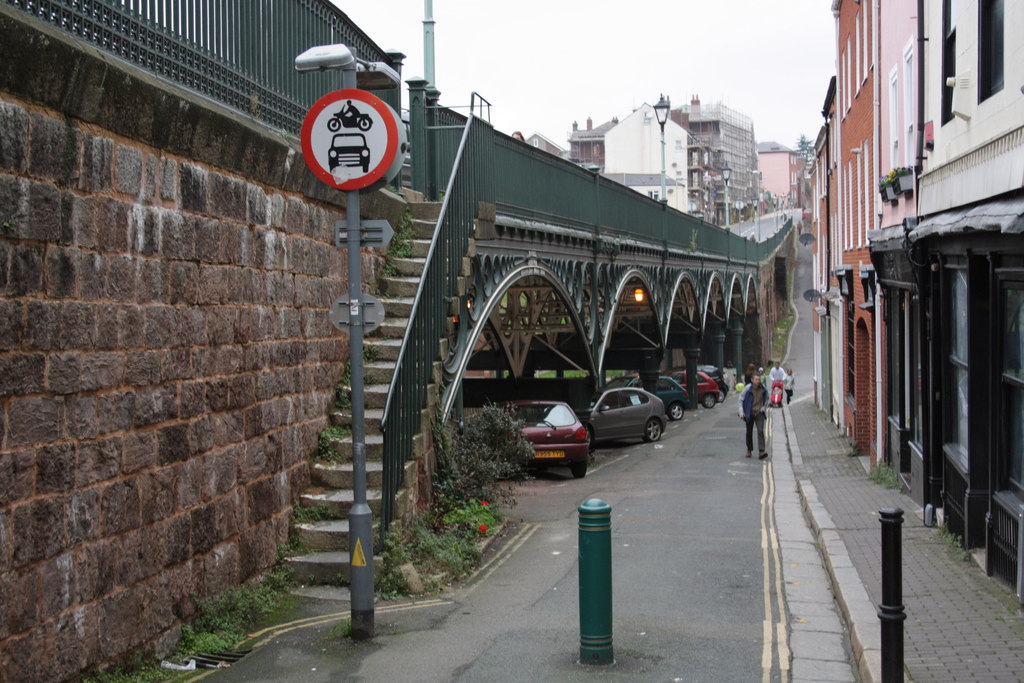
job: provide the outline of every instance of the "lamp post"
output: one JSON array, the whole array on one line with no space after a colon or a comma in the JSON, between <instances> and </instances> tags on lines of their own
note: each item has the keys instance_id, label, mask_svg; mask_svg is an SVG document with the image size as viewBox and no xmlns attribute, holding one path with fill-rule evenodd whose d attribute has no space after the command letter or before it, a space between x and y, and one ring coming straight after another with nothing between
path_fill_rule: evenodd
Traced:
<instances>
[{"instance_id":1,"label":"lamp post","mask_svg":"<svg viewBox=\"0 0 1024 683\"><path fill-rule=\"evenodd\" d=\"M668 119L670 108L670 101L661 93L658 103L653 106L658 123L660 127L661 167L661 192L660 199L662 203L667 203L666 180L665 147L665 125Z\"/></svg>"},{"instance_id":2,"label":"lamp post","mask_svg":"<svg viewBox=\"0 0 1024 683\"><path fill-rule=\"evenodd\" d=\"M728 165L722 169L722 173L725 185L725 207L726 211L725 220L725 227L728 232L730 229L731 221L730 216L731 210L729 192L729 186L731 175L731 169Z\"/></svg>"}]
</instances>

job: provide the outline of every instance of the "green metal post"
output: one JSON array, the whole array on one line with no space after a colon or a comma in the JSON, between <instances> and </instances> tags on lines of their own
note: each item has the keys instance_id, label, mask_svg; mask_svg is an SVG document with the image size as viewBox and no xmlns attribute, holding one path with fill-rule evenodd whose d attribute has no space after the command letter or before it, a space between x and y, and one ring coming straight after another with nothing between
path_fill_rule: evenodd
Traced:
<instances>
[{"instance_id":1,"label":"green metal post","mask_svg":"<svg viewBox=\"0 0 1024 683\"><path fill-rule=\"evenodd\" d=\"M579 563L580 649L580 663L597 664L608 664L614 661L612 639L612 586L610 505L594 497L579 506Z\"/></svg>"},{"instance_id":2,"label":"green metal post","mask_svg":"<svg viewBox=\"0 0 1024 683\"><path fill-rule=\"evenodd\" d=\"M412 188L420 192L426 192L429 174L430 152L428 145L427 129L426 88L428 82L423 79L412 79L407 82L409 89L409 137L412 161L411 180Z\"/></svg>"}]
</instances>

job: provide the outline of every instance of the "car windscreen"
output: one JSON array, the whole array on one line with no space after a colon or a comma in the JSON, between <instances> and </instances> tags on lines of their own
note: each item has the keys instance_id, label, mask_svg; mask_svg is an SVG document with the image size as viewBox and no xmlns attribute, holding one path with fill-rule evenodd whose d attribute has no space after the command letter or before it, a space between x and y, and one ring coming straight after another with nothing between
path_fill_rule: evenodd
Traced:
<instances>
[{"instance_id":1,"label":"car windscreen","mask_svg":"<svg viewBox=\"0 0 1024 683\"><path fill-rule=\"evenodd\" d=\"M606 383L605 388L622 388L631 386L635 378L628 376L621 376L613 378Z\"/></svg>"},{"instance_id":2,"label":"car windscreen","mask_svg":"<svg viewBox=\"0 0 1024 683\"><path fill-rule=\"evenodd\" d=\"M517 406L516 416L524 421L527 426L540 425L559 427L572 426L576 421L576 415L564 404L525 404Z\"/></svg>"}]
</instances>

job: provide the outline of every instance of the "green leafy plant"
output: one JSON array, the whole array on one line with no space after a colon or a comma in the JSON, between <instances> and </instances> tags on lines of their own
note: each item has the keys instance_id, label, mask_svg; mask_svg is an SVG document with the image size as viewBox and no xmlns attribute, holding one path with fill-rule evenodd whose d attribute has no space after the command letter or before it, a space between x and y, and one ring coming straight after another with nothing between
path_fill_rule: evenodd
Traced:
<instances>
[{"instance_id":1,"label":"green leafy plant","mask_svg":"<svg viewBox=\"0 0 1024 683\"><path fill-rule=\"evenodd\" d=\"M899 477L897 472L887 464L881 462L871 470L869 476L872 481L887 488L894 489L900 487Z\"/></svg>"},{"instance_id":2,"label":"green leafy plant","mask_svg":"<svg viewBox=\"0 0 1024 683\"><path fill-rule=\"evenodd\" d=\"M292 586L290 572L278 570L267 575L259 584L235 586L227 589L218 596L198 603L200 616L183 629L180 651L187 654L214 649L226 649L243 640L250 629L266 618L277 608L283 596Z\"/></svg>"},{"instance_id":3,"label":"green leafy plant","mask_svg":"<svg viewBox=\"0 0 1024 683\"><path fill-rule=\"evenodd\" d=\"M332 515L328 506L324 503L320 503L315 506L295 506L292 511L292 521L295 523L309 523L331 519Z\"/></svg>"},{"instance_id":4,"label":"green leafy plant","mask_svg":"<svg viewBox=\"0 0 1024 683\"><path fill-rule=\"evenodd\" d=\"M277 544L276 555L276 559L279 563L286 558L308 553L310 550L298 537L292 536L285 542Z\"/></svg>"},{"instance_id":5,"label":"green leafy plant","mask_svg":"<svg viewBox=\"0 0 1024 683\"><path fill-rule=\"evenodd\" d=\"M333 447L333 441L341 438L352 433L348 426L332 426L324 429L320 434L318 438L317 451L317 459L330 462L337 462L343 460L343 456L339 455Z\"/></svg>"},{"instance_id":6,"label":"green leafy plant","mask_svg":"<svg viewBox=\"0 0 1024 683\"><path fill-rule=\"evenodd\" d=\"M946 527L942 527L939 531L940 537L948 546L954 557L966 562L970 560L970 553L963 546L963 540L961 536L952 532Z\"/></svg>"},{"instance_id":7,"label":"green leafy plant","mask_svg":"<svg viewBox=\"0 0 1024 683\"><path fill-rule=\"evenodd\" d=\"M451 509L442 516L441 521L446 528L456 529L471 536L475 534L486 535L494 533L500 520L500 513L485 500L477 500L473 499L458 507Z\"/></svg>"},{"instance_id":8,"label":"green leafy plant","mask_svg":"<svg viewBox=\"0 0 1024 683\"><path fill-rule=\"evenodd\" d=\"M522 435L522 421L515 419L511 413L493 404L489 404L468 417L462 434L446 434L435 442L438 466L435 478L435 487L442 516L450 510L463 506L472 500L500 501L509 504L515 504L511 481L527 479L526 464L533 452L532 446Z\"/></svg>"}]
</instances>

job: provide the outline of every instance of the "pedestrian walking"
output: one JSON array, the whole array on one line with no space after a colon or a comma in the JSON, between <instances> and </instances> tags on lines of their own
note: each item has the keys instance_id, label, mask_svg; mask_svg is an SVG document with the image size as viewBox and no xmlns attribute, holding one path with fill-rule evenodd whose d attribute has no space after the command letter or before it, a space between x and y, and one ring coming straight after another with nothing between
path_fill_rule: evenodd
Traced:
<instances>
[{"instance_id":1,"label":"pedestrian walking","mask_svg":"<svg viewBox=\"0 0 1024 683\"><path fill-rule=\"evenodd\" d=\"M752 363L748 363L745 374L743 379L743 383L749 386L752 377L757 371L757 367Z\"/></svg>"},{"instance_id":2,"label":"pedestrian walking","mask_svg":"<svg viewBox=\"0 0 1024 683\"><path fill-rule=\"evenodd\" d=\"M751 384L745 388L741 396L742 413L740 417L744 420L746 428L746 457L752 457L753 447L753 429L757 428L757 440L759 459L765 459L767 455L765 440L765 411L769 403L769 394L763 385L761 376L756 374L751 377Z\"/></svg>"},{"instance_id":3,"label":"pedestrian walking","mask_svg":"<svg viewBox=\"0 0 1024 683\"><path fill-rule=\"evenodd\" d=\"M794 389L794 377L792 367L786 369L786 374L783 381L786 395L786 404L790 405Z\"/></svg>"},{"instance_id":4,"label":"pedestrian walking","mask_svg":"<svg viewBox=\"0 0 1024 683\"><path fill-rule=\"evenodd\" d=\"M769 380L773 383L777 381L782 382L785 380L786 372L781 366L780 360L775 362L769 374Z\"/></svg>"}]
</instances>

